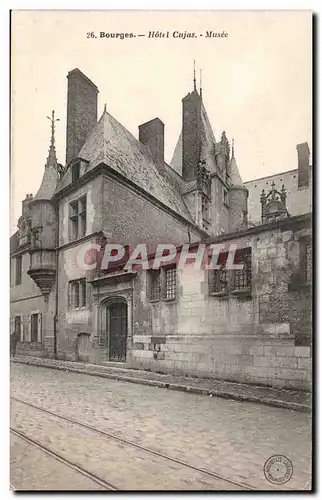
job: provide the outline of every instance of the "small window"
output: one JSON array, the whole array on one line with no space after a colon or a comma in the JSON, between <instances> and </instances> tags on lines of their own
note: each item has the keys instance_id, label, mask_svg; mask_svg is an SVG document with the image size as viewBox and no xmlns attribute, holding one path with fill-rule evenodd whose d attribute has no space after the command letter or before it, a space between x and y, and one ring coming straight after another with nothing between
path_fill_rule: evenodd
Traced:
<instances>
[{"instance_id":1,"label":"small window","mask_svg":"<svg viewBox=\"0 0 322 500\"><path fill-rule=\"evenodd\" d=\"M160 300L161 294L161 276L160 269L158 270L151 270L150 273L150 300Z\"/></svg>"},{"instance_id":2,"label":"small window","mask_svg":"<svg viewBox=\"0 0 322 500\"><path fill-rule=\"evenodd\" d=\"M161 269L148 271L148 295L150 301L163 300L174 300L176 297L177 281L176 270L176 266L169 267L162 267Z\"/></svg>"},{"instance_id":3,"label":"small window","mask_svg":"<svg viewBox=\"0 0 322 500\"><path fill-rule=\"evenodd\" d=\"M239 292L247 292L247 295L250 295L252 288L251 252L251 248L246 248L237 250L236 251L234 260L234 264L243 264L243 269L237 269L229 270L226 265L227 261L228 253L224 252L220 253L217 264L221 267L217 269L209 269L208 274L208 281L209 295L228 295L232 294L235 295Z\"/></svg>"},{"instance_id":4,"label":"small window","mask_svg":"<svg viewBox=\"0 0 322 500\"><path fill-rule=\"evenodd\" d=\"M165 298L168 299L174 299L176 296L176 267L172 267L165 270Z\"/></svg>"},{"instance_id":5,"label":"small window","mask_svg":"<svg viewBox=\"0 0 322 500\"><path fill-rule=\"evenodd\" d=\"M18 333L20 339L21 335L21 318L20 316L16 316L14 319L14 329L17 335Z\"/></svg>"},{"instance_id":6,"label":"small window","mask_svg":"<svg viewBox=\"0 0 322 500\"><path fill-rule=\"evenodd\" d=\"M76 162L76 163L72 165L72 181L73 183L77 181L79 179L80 175L80 162Z\"/></svg>"},{"instance_id":7,"label":"small window","mask_svg":"<svg viewBox=\"0 0 322 500\"><path fill-rule=\"evenodd\" d=\"M228 272L225 265L224 265L219 269L210 270L209 275L209 293L212 294L223 293L227 293L228 291L227 287L228 285Z\"/></svg>"},{"instance_id":8,"label":"small window","mask_svg":"<svg viewBox=\"0 0 322 500\"><path fill-rule=\"evenodd\" d=\"M305 242L303 246L302 261L301 265L303 278L304 283L311 284L312 282L312 246L311 242Z\"/></svg>"},{"instance_id":9,"label":"small window","mask_svg":"<svg viewBox=\"0 0 322 500\"><path fill-rule=\"evenodd\" d=\"M16 286L21 284L22 278L22 256L20 255L16 257L16 263L15 284Z\"/></svg>"},{"instance_id":10,"label":"small window","mask_svg":"<svg viewBox=\"0 0 322 500\"><path fill-rule=\"evenodd\" d=\"M69 283L69 308L72 309L83 307L85 307L87 303L86 288L86 279L81 279L79 280L74 280L70 282Z\"/></svg>"},{"instance_id":11,"label":"small window","mask_svg":"<svg viewBox=\"0 0 322 500\"><path fill-rule=\"evenodd\" d=\"M86 195L81 198L70 203L69 206L69 221L70 225L69 228L70 240L74 240L83 237L86 233L86 218L87 214L86 205Z\"/></svg>"},{"instance_id":12,"label":"small window","mask_svg":"<svg viewBox=\"0 0 322 500\"><path fill-rule=\"evenodd\" d=\"M237 250L235 257L235 264L242 264L243 268L239 270L234 270L233 287L234 290L246 290L244 289L250 290L252 283L251 260L251 248L244 248L246 249Z\"/></svg>"},{"instance_id":13,"label":"small window","mask_svg":"<svg viewBox=\"0 0 322 500\"><path fill-rule=\"evenodd\" d=\"M32 313L30 319L30 338L31 342L40 342L42 341L41 334L41 315L38 313Z\"/></svg>"}]
</instances>

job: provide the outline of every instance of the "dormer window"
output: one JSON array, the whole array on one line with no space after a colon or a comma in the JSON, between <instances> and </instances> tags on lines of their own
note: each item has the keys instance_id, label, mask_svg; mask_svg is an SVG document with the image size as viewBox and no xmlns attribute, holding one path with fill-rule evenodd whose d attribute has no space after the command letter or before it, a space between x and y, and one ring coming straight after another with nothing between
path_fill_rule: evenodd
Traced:
<instances>
[{"instance_id":1,"label":"dormer window","mask_svg":"<svg viewBox=\"0 0 322 500\"><path fill-rule=\"evenodd\" d=\"M77 181L79 179L80 175L80 161L78 161L72 165L72 181L73 183Z\"/></svg>"}]
</instances>

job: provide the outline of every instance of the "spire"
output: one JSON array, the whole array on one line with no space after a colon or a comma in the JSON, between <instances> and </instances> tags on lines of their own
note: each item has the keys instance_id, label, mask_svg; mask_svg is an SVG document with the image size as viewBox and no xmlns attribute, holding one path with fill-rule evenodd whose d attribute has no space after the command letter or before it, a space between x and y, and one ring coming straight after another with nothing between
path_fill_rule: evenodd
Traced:
<instances>
[{"instance_id":1,"label":"spire","mask_svg":"<svg viewBox=\"0 0 322 500\"><path fill-rule=\"evenodd\" d=\"M193 61L193 77L194 91L196 91L196 77L195 62L195 58Z\"/></svg>"},{"instance_id":2,"label":"spire","mask_svg":"<svg viewBox=\"0 0 322 500\"><path fill-rule=\"evenodd\" d=\"M53 109L51 118L47 116L47 117L51 122L51 139L50 143L49 152L46 163L46 169L50 166L57 166L57 161L55 147L55 122L60 120L59 118L55 119L55 113Z\"/></svg>"},{"instance_id":3,"label":"spire","mask_svg":"<svg viewBox=\"0 0 322 500\"><path fill-rule=\"evenodd\" d=\"M202 69L200 69L200 97L202 97Z\"/></svg>"}]
</instances>

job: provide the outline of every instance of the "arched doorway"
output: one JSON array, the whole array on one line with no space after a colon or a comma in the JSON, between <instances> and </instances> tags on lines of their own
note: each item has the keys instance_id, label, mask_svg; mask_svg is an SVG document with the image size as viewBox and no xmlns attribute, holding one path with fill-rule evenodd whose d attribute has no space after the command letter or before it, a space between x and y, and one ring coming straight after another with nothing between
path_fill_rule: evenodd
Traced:
<instances>
[{"instance_id":1,"label":"arched doorway","mask_svg":"<svg viewBox=\"0 0 322 500\"><path fill-rule=\"evenodd\" d=\"M108 359L111 361L126 362L126 349L128 329L128 309L126 299L122 297L111 298L104 304L103 311L106 329L106 339L108 355Z\"/></svg>"}]
</instances>

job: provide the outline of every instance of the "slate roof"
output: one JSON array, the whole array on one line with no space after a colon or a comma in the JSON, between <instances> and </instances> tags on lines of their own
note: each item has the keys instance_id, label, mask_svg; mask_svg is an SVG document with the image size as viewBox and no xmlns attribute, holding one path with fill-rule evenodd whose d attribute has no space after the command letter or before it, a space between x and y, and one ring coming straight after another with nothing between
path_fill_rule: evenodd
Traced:
<instances>
[{"instance_id":1,"label":"slate roof","mask_svg":"<svg viewBox=\"0 0 322 500\"><path fill-rule=\"evenodd\" d=\"M55 148L52 142L49 149L49 154L46 163L42 181L41 185L33 199L33 200L50 200L54 194L56 189L57 184L59 179L59 174L57 168L57 160L56 155Z\"/></svg>"},{"instance_id":2,"label":"slate roof","mask_svg":"<svg viewBox=\"0 0 322 500\"><path fill-rule=\"evenodd\" d=\"M202 158L206 160L207 168L212 174L216 171L215 154L215 146L216 142L215 138L207 113L203 103L201 103L201 149L199 162ZM175 148L173 156L171 160L170 165L175 171L182 175L182 130L181 132Z\"/></svg>"},{"instance_id":3,"label":"slate roof","mask_svg":"<svg viewBox=\"0 0 322 500\"><path fill-rule=\"evenodd\" d=\"M243 186L244 184L241 178L236 161L235 157L232 157L229 165L230 183L234 186Z\"/></svg>"},{"instance_id":4,"label":"slate roof","mask_svg":"<svg viewBox=\"0 0 322 500\"><path fill-rule=\"evenodd\" d=\"M131 181L136 184L168 207L172 209L187 219L191 221L191 216L182 198L178 183L170 176L168 165L157 165L154 161L148 147L143 144L139 141L121 124L104 109L102 116L80 151L77 157L89 161L85 173L93 169L102 162ZM56 193L68 185L71 181L69 168L57 186Z\"/></svg>"}]
</instances>

